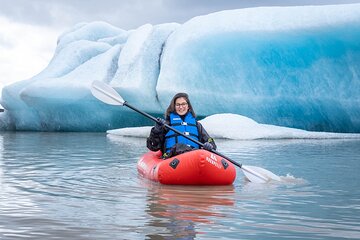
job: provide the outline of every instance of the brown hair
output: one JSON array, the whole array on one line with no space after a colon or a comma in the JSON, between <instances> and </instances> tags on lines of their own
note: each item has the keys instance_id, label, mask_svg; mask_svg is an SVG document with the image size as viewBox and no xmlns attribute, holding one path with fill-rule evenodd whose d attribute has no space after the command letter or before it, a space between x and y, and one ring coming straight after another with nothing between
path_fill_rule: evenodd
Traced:
<instances>
[{"instance_id":1,"label":"brown hair","mask_svg":"<svg viewBox=\"0 0 360 240\"><path fill-rule=\"evenodd\" d=\"M188 104L188 111L192 114L195 119L196 117L196 115L192 107L191 103L189 99L188 94L184 93L177 93L172 99L165 113L165 119L169 120L170 118L170 113L174 113L176 112L175 107L175 103L177 99L182 97L185 98L185 99Z\"/></svg>"}]
</instances>

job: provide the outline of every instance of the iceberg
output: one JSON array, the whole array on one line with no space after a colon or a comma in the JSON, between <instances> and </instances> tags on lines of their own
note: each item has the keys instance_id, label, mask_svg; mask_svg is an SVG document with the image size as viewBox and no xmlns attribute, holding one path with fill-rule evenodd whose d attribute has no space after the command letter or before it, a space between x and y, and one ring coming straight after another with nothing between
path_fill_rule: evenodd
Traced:
<instances>
[{"instance_id":1,"label":"iceberg","mask_svg":"<svg viewBox=\"0 0 360 240\"><path fill-rule=\"evenodd\" d=\"M151 125L149 120L126 108L109 106L95 99L91 93L91 83L96 80L108 83L127 101L138 108L156 116L162 116L174 94L183 91L189 94L199 119L216 114L229 113L244 116L257 123L313 131L360 133L360 4L287 7L263 7L223 11L193 18L183 24L169 23L156 25L146 24L136 29L126 31L104 22L80 23L59 36L56 50L48 66L36 76L4 87L1 96L1 104L5 110L0 116L0 130L64 131L105 131L111 129ZM231 115L221 115L226 118Z\"/></svg>"}]
</instances>

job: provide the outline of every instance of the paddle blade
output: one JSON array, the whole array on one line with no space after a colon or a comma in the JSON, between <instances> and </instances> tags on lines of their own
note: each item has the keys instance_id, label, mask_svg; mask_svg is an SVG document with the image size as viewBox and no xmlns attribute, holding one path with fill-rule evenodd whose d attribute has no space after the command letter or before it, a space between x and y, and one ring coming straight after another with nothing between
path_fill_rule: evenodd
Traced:
<instances>
[{"instance_id":1,"label":"paddle blade","mask_svg":"<svg viewBox=\"0 0 360 240\"><path fill-rule=\"evenodd\" d=\"M123 105L125 101L124 100L111 86L103 82L99 81L95 81L92 83L91 90L91 91L94 97L105 103L112 105Z\"/></svg>"},{"instance_id":2,"label":"paddle blade","mask_svg":"<svg viewBox=\"0 0 360 240\"><path fill-rule=\"evenodd\" d=\"M257 183L266 183L272 180L275 181L281 181L280 177L269 171L265 169L259 167L253 166L244 166L244 165L240 168L242 169L244 174L249 181Z\"/></svg>"}]
</instances>

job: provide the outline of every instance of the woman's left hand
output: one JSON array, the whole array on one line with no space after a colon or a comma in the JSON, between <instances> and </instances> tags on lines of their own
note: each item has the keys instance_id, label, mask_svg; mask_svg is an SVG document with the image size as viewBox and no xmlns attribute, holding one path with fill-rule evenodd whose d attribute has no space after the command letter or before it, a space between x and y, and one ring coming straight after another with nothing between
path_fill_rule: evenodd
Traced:
<instances>
[{"instance_id":1,"label":"woman's left hand","mask_svg":"<svg viewBox=\"0 0 360 240\"><path fill-rule=\"evenodd\" d=\"M210 151L213 149L213 145L209 142L205 142L203 146L204 149Z\"/></svg>"}]
</instances>

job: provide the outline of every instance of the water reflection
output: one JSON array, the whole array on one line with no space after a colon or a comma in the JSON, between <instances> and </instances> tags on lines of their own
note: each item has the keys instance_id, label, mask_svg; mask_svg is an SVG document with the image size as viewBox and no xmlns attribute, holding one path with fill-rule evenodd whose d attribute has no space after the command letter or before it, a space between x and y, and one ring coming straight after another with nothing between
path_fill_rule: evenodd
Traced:
<instances>
[{"instance_id":1,"label":"water reflection","mask_svg":"<svg viewBox=\"0 0 360 240\"><path fill-rule=\"evenodd\" d=\"M159 230L155 233L148 234L147 237L151 239L159 239L160 236L164 237L169 236L176 238L194 239L199 234L195 228L195 224L199 223L206 224L213 224L213 219L226 218L226 214L220 209L223 207L233 206L235 202L234 185L224 186L176 186L162 185L143 179L143 183L147 188L147 203L146 212L150 215L154 217L149 221L148 225Z\"/></svg>"},{"instance_id":2,"label":"water reflection","mask_svg":"<svg viewBox=\"0 0 360 240\"><path fill-rule=\"evenodd\" d=\"M136 239L321 239L360 239L360 195L359 188L360 176L358 172L360 165L360 141L328 141L301 140L261 141L217 141L220 151L240 163L262 167L282 176L282 183L256 184L245 181L242 171L238 169L238 176L233 186L198 187L194 186L171 186L161 185L138 177L136 163L140 156L147 151L144 138L107 137L99 133L17 133L0 133L0 239Z\"/></svg>"}]
</instances>

